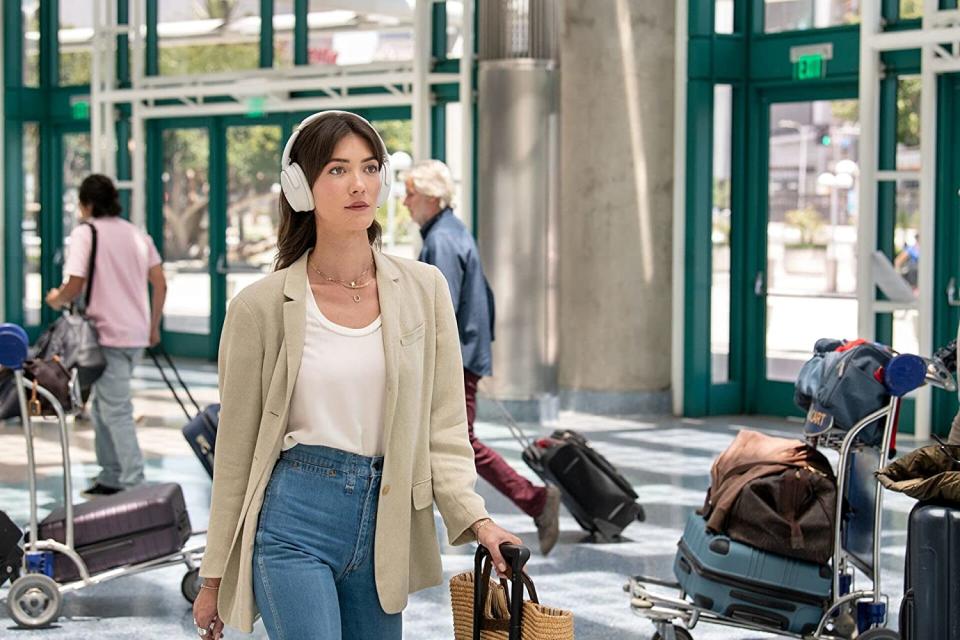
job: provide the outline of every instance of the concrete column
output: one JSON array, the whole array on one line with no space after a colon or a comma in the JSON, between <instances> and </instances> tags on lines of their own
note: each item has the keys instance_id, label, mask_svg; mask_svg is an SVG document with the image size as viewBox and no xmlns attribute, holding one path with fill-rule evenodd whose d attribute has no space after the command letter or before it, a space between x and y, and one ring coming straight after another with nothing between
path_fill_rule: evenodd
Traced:
<instances>
[{"instance_id":1,"label":"concrete column","mask_svg":"<svg viewBox=\"0 0 960 640\"><path fill-rule=\"evenodd\" d=\"M565 0L561 31L561 171L559 235L560 261L559 322L559 377L564 407L605 412L669 412L671 305L674 59L674 0L612 0L601 2Z\"/></svg>"}]
</instances>

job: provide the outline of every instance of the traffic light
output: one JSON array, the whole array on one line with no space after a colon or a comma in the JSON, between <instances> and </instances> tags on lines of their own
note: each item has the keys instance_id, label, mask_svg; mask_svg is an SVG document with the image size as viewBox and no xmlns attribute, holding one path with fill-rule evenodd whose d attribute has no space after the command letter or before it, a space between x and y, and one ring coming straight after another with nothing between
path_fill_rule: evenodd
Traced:
<instances>
[{"instance_id":1,"label":"traffic light","mask_svg":"<svg viewBox=\"0 0 960 640\"><path fill-rule=\"evenodd\" d=\"M831 146L832 138L830 132L830 127L827 125L819 125L817 128L818 141L821 146Z\"/></svg>"}]
</instances>

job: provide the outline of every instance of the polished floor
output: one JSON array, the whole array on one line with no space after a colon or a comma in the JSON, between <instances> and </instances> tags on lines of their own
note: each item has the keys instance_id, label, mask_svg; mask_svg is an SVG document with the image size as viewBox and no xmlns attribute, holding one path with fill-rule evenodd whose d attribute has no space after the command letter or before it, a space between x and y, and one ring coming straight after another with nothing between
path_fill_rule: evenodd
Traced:
<instances>
[{"instance_id":1,"label":"polished floor","mask_svg":"<svg viewBox=\"0 0 960 640\"><path fill-rule=\"evenodd\" d=\"M654 634L653 624L633 614L622 587L631 573L671 577L672 561L684 521L690 512L702 504L712 459L730 443L738 429L755 428L781 435L796 435L798 423L745 416L699 420L653 417L614 418L562 413L559 426L579 430L632 481L647 511L647 521L629 526L623 543L591 545L570 515L563 513L561 543L548 558L535 554L529 568L543 603L575 611L577 640L648 639ZM7 617L0 620L0 638L81 640L89 638L169 639L194 637L190 609L178 588L185 568L172 567L115 580L66 595L63 615L53 628L36 631L18 630ZM135 404L141 444L148 462L147 477L152 482L178 481L183 487L195 531L206 529L211 483L178 431L184 417L151 366L139 366ZM29 510L23 435L18 423L0 426L0 505L18 524L27 521ZM891 626L895 627L902 582L906 519L913 501L890 493L885 495L882 584L891 601ZM404 638L411 640L452 639L453 633L447 588L443 585L413 595L404 615ZM40 425L37 445L38 487L41 516L59 503L62 497L59 444L53 423ZM75 495L96 472L92 428L82 421L70 428ZM482 481L479 488L496 520L536 548L536 534L533 522ZM500 451L520 471L533 477L520 458L520 448L503 425L478 423L477 435ZM210 365L183 365L182 372L202 405L216 399L215 372ZM700 624L692 634L699 640L725 640L773 637L746 631ZM472 567L472 549L443 547L445 578ZM267 638L258 622L252 638ZM226 637L243 637L239 632L227 630ZM0 600L6 596L7 586L0 588Z\"/></svg>"}]
</instances>

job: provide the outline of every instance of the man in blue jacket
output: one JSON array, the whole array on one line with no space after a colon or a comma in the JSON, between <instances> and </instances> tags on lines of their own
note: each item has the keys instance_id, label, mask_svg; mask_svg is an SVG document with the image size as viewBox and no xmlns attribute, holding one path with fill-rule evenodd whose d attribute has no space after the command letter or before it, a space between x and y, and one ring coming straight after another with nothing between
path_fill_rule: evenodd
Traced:
<instances>
[{"instance_id":1,"label":"man in blue jacket","mask_svg":"<svg viewBox=\"0 0 960 640\"><path fill-rule=\"evenodd\" d=\"M541 551L545 556L557 542L560 495L556 487L536 486L518 473L497 453L476 438L473 427L476 413L476 395L480 379L492 373L491 343L494 337L494 298L484 275L475 240L451 209L454 192L454 185L449 169L443 162L429 160L420 163L403 176L406 189L405 205L420 228L424 244L418 260L437 266L447 280L456 314L463 359L469 438L474 450L478 474L535 520Z\"/></svg>"}]
</instances>

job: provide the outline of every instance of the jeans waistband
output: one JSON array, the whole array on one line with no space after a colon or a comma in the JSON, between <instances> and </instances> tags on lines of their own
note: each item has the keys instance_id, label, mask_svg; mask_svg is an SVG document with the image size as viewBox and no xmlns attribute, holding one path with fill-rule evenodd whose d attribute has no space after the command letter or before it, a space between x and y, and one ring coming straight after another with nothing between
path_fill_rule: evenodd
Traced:
<instances>
[{"instance_id":1,"label":"jeans waistband","mask_svg":"<svg viewBox=\"0 0 960 640\"><path fill-rule=\"evenodd\" d=\"M282 452L280 456L280 460L294 461L326 468L334 469L359 476L379 477L382 473L384 456L366 456L320 445L297 444L296 446Z\"/></svg>"}]
</instances>

